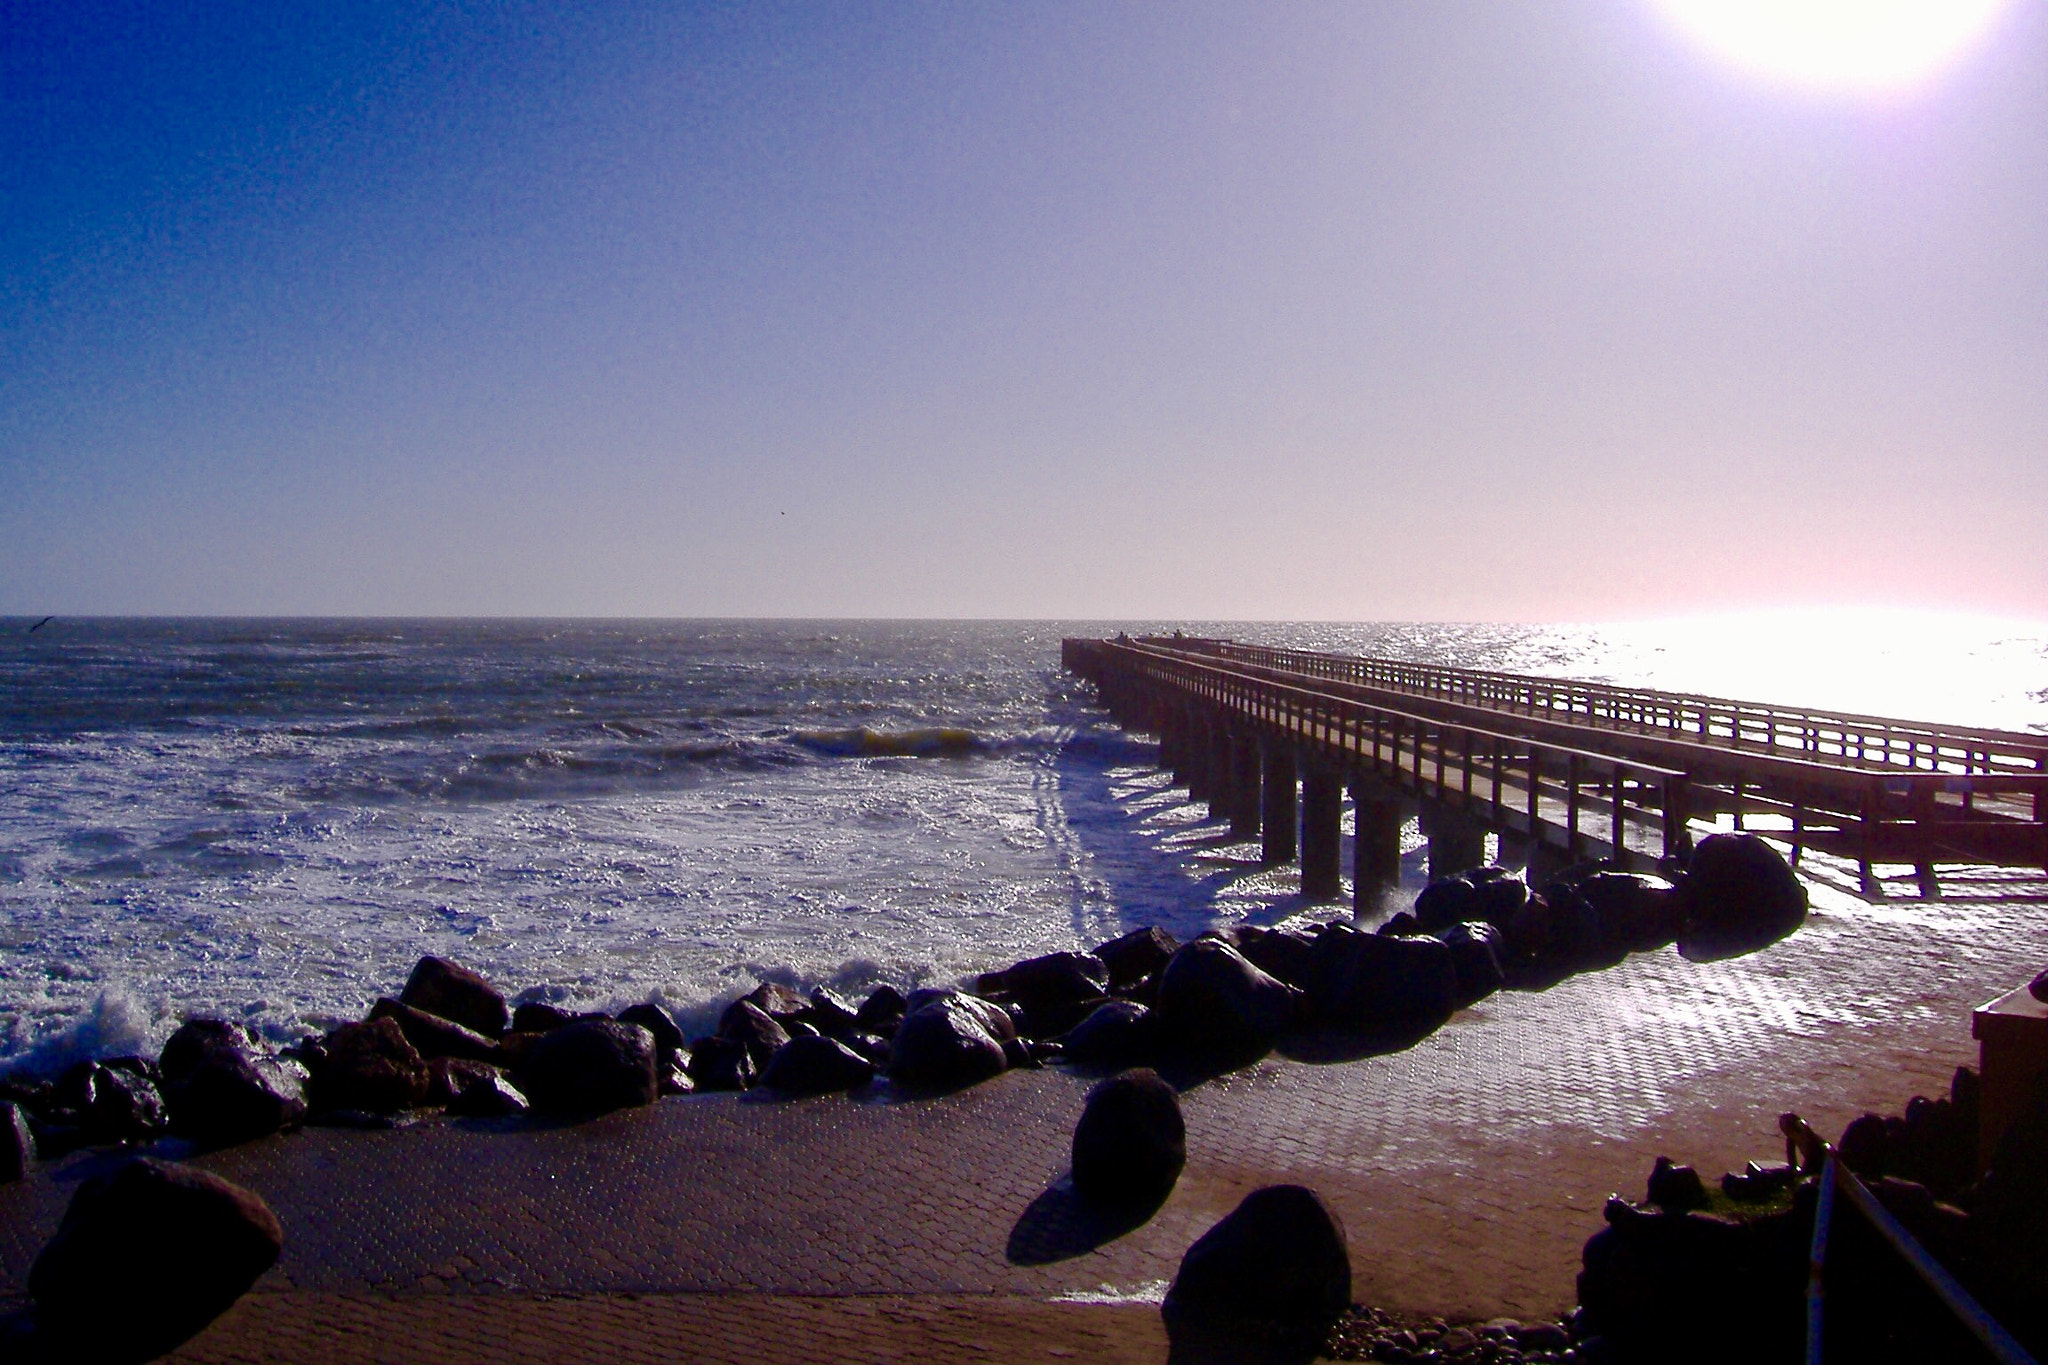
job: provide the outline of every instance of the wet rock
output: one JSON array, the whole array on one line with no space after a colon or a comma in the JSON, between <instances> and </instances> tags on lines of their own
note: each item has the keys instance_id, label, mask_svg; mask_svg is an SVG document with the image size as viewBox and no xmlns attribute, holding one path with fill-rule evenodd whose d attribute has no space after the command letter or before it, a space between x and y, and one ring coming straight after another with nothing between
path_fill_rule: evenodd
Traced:
<instances>
[{"instance_id":1,"label":"wet rock","mask_svg":"<svg viewBox=\"0 0 2048 1365\"><path fill-rule=\"evenodd\" d=\"M592 1114L652 1103L658 1094L658 1051L653 1035L640 1025L605 1019L582 1019L542 1036L529 1050L516 1080L535 1106L547 1111L568 1114Z\"/></svg>"},{"instance_id":2,"label":"wet rock","mask_svg":"<svg viewBox=\"0 0 2048 1365\"><path fill-rule=\"evenodd\" d=\"M171 1130L203 1148L229 1146L301 1124L306 1117L308 1072L301 1063L271 1055L244 1026L220 1020L196 1019L185 1022L167 1041L159 1060Z\"/></svg>"},{"instance_id":3,"label":"wet rock","mask_svg":"<svg viewBox=\"0 0 2048 1365\"><path fill-rule=\"evenodd\" d=\"M512 1013L511 1028L514 1033L545 1033L571 1022L575 1017L550 1004L534 1002L520 1004Z\"/></svg>"},{"instance_id":4,"label":"wet rock","mask_svg":"<svg viewBox=\"0 0 2048 1365\"><path fill-rule=\"evenodd\" d=\"M520 1089L499 1072L493 1070L469 1079L449 1105L449 1113L461 1117L484 1118L509 1117L527 1112L531 1103Z\"/></svg>"},{"instance_id":5,"label":"wet rock","mask_svg":"<svg viewBox=\"0 0 2048 1365\"><path fill-rule=\"evenodd\" d=\"M655 1039L658 1056L658 1065L665 1070L673 1059L684 1049L686 1041L681 1030L667 1010L651 1002L644 1002L622 1009L617 1017L620 1022L638 1025L647 1029Z\"/></svg>"},{"instance_id":6,"label":"wet rock","mask_svg":"<svg viewBox=\"0 0 2048 1365\"><path fill-rule=\"evenodd\" d=\"M1741 1224L1703 1213L1647 1213L1618 1199L1608 1201L1606 1227L1586 1243L1578 1285L1585 1331L1606 1339L1616 1359L1697 1362L1734 1360L1797 1361L1802 1338L1806 1255L1811 1235L1811 1200L1802 1211L1768 1215Z\"/></svg>"},{"instance_id":7,"label":"wet rock","mask_svg":"<svg viewBox=\"0 0 2048 1365\"><path fill-rule=\"evenodd\" d=\"M1007 1016L989 1002L949 992L919 1005L908 1013L896 1033L891 1050L889 1069L892 1079L905 1086L947 1091L975 1084L1001 1073L1008 1065L1004 1044L1016 1038Z\"/></svg>"},{"instance_id":8,"label":"wet rock","mask_svg":"<svg viewBox=\"0 0 2048 1365\"><path fill-rule=\"evenodd\" d=\"M1474 886L1470 918L1482 920L1498 927L1504 926L1519 912L1531 895L1528 885L1519 877L1496 865L1465 874Z\"/></svg>"},{"instance_id":9,"label":"wet rock","mask_svg":"<svg viewBox=\"0 0 2048 1365\"><path fill-rule=\"evenodd\" d=\"M664 1097L692 1094L695 1090L695 1084L688 1071L689 1055L685 1052L680 1052L669 1059L659 1078L659 1094Z\"/></svg>"},{"instance_id":10,"label":"wet rock","mask_svg":"<svg viewBox=\"0 0 2048 1365\"><path fill-rule=\"evenodd\" d=\"M498 1069L490 1064L471 1060L441 1057L428 1059L427 1065L430 1079L426 1104L430 1106L450 1106L467 1087L480 1079L498 1074Z\"/></svg>"},{"instance_id":11,"label":"wet rock","mask_svg":"<svg viewBox=\"0 0 2048 1365\"><path fill-rule=\"evenodd\" d=\"M1487 921L1467 921L1450 926L1439 935L1450 952L1455 982L1455 1002L1461 1006L1471 1004L1502 988L1505 982L1500 956L1505 948L1505 940L1500 930Z\"/></svg>"},{"instance_id":12,"label":"wet rock","mask_svg":"<svg viewBox=\"0 0 2048 1365\"><path fill-rule=\"evenodd\" d=\"M1093 1204L1114 1208L1150 1208L1166 1200L1187 1160L1185 1126L1175 1089L1150 1069L1133 1069L1099 1083L1090 1090L1072 1138L1072 1175L1076 1193Z\"/></svg>"},{"instance_id":13,"label":"wet rock","mask_svg":"<svg viewBox=\"0 0 2048 1365\"><path fill-rule=\"evenodd\" d=\"M1387 937L1413 936L1424 932L1419 920L1409 911L1400 911L1391 916L1374 931L1377 935Z\"/></svg>"},{"instance_id":14,"label":"wet rock","mask_svg":"<svg viewBox=\"0 0 2048 1365\"><path fill-rule=\"evenodd\" d=\"M793 988L776 982L762 982L741 999L786 1028L788 1024L802 1017L809 1003Z\"/></svg>"},{"instance_id":15,"label":"wet rock","mask_svg":"<svg viewBox=\"0 0 2048 1365\"><path fill-rule=\"evenodd\" d=\"M841 1038L861 1030L857 1008L827 988L820 985L811 991L808 1006L802 1018L825 1036Z\"/></svg>"},{"instance_id":16,"label":"wet rock","mask_svg":"<svg viewBox=\"0 0 2048 1365\"><path fill-rule=\"evenodd\" d=\"M1695 1169L1688 1165L1677 1165L1667 1156L1660 1155L1656 1160L1647 1184L1646 1201L1668 1212L1681 1213L1704 1207L1709 1201L1703 1181Z\"/></svg>"},{"instance_id":17,"label":"wet rock","mask_svg":"<svg viewBox=\"0 0 2048 1365\"><path fill-rule=\"evenodd\" d=\"M1093 955L1103 963L1108 973L1108 988L1116 993L1126 991L1162 970L1180 945L1172 935L1157 926L1148 926L1130 932L1097 946Z\"/></svg>"},{"instance_id":18,"label":"wet rock","mask_svg":"<svg viewBox=\"0 0 2048 1365\"><path fill-rule=\"evenodd\" d=\"M894 986L882 985L871 992L856 1013L856 1024L863 1031L887 1038L893 1035L907 1011L905 997Z\"/></svg>"},{"instance_id":19,"label":"wet rock","mask_svg":"<svg viewBox=\"0 0 2048 1365\"><path fill-rule=\"evenodd\" d=\"M748 1051L753 1071L763 1070L776 1052L790 1040L790 1032L748 998L741 998L728 1007L721 1017L719 1035L741 1044Z\"/></svg>"},{"instance_id":20,"label":"wet rock","mask_svg":"<svg viewBox=\"0 0 2048 1365\"><path fill-rule=\"evenodd\" d=\"M1601 915L1573 882L1557 881L1546 884L1540 894L1532 894L1509 928L1511 940L1520 934L1522 954L1542 972L1554 977L1575 971L1616 964L1627 954L1627 946L1609 941Z\"/></svg>"},{"instance_id":21,"label":"wet rock","mask_svg":"<svg viewBox=\"0 0 2048 1365\"><path fill-rule=\"evenodd\" d=\"M758 1073L748 1049L741 1041L721 1036L712 1036L697 1040L692 1048L688 1064L688 1075L696 1090L708 1092L748 1090Z\"/></svg>"},{"instance_id":22,"label":"wet rock","mask_svg":"<svg viewBox=\"0 0 2048 1365\"><path fill-rule=\"evenodd\" d=\"M1756 835L1743 833L1709 835L1696 846L1677 896L1685 927L1678 938L1679 951L1690 961L1708 961L1753 951L1793 933L1803 922L1808 906L1807 892L1778 851Z\"/></svg>"},{"instance_id":23,"label":"wet rock","mask_svg":"<svg viewBox=\"0 0 2048 1365\"><path fill-rule=\"evenodd\" d=\"M1351 1272L1344 1231L1334 1212L1312 1191L1299 1185L1275 1185L1256 1190L1189 1248L1161 1307L1169 1327L1190 1326L1226 1333L1247 1332L1315 1347L1350 1304Z\"/></svg>"},{"instance_id":24,"label":"wet rock","mask_svg":"<svg viewBox=\"0 0 2048 1365\"><path fill-rule=\"evenodd\" d=\"M503 996L477 973L443 958L426 956L417 963L398 999L407 1006L455 1023L493 1040L510 1029L512 1020Z\"/></svg>"},{"instance_id":25,"label":"wet rock","mask_svg":"<svg viewBox=\"0 0 2048 1365\"><path fill-rule=\"evenodd\" d=\"M22 1178L34 1156L34 1145L24 1110L17 1102L0 1100L0 1183L11 1183Z\"/></svg>"},{"instance_id":26,"label":"wet rock","mask_svg":"<svg viewBox=\"0 0 2048 1365\"><path fill-rule=\"evenodd\" d=\"M2044 969L2031 980L2028 987L2030 995L2038 1001L2048 1002L2048 969Z\"/></svg>"},{"instance_id":27,"label":"wet rock","mask_svg":"<svg viewBox=\"0 0 2048 1365\"><path fill-rule=\"evenodd\" d=\"M1153 1020L1156 1036L1169 1047L1193 1053L1214 1053L1224 1060L1263 1053L1297 1020L1303 993L1257 968L1233 947L1219 939L1203 937L1179 947L1161 974Z\"/></svg>"},{"instance_id":28,"label":"wet rock","mask_svg":"<svg viewBox=\"0 0 2048 1365\"><path fill-rule=\"evenodd\" d=\"M458 1023L389 998L380 998L371 1009L369 1019L391 1018L422 1058L453 1058L497 1064L501 1059L498 1042Z\"/></svg>"},{"instance_id":29,"label":"wet rock","mask_svg":"<svg viewBox=\"0 0 2048 1365\"><path fill-rule=\"evenodd\" d=\"M983 995L998 993L1013 1002L1022 1013L1022 1031L1032 1037L1051 1037L1068 1031L1106 997L1107 968L1093 955L1065 952L1025 960L997 973L985 974L979 979Z\"/></svg>"},{"instance_id":30,"label":"wet rock","mask_svg":"<svg viewBox=\"0 0 2048 1365\"><path fill-rule=\"evenodd\" d=\"M1405 1036L1429 1031L1447 1020L1456 1006L1457 978L1450 948L1442 941L1428 936L1402 937L1326 932L1319 941L1317 966L1311 998L1317 1020L1326 1027L1369 1035Z\"/></svg>"},{"instance_id":31,"label":"wet rock","mask_svg":"<svg viewBox=\"0 0 2048 1365\"><path fill-rule=\"evenodd\" d=\"M1154 1050L1153 1031L1148 1008L1132 1001L1117 999L1100 1004L1083 1020L1059 1040L1066 1060L1088 1067L1121 1068L1148 1059Z\"/></svg>"},{"instance_id":32,"label":"wet rock","mask_svg":"<svg viewBox=\"0 0 2048 1365\"><path fill-rule=\"evenodd\" d=\"M1837 1152L1842 1164L1866 1179L1874 1180L1887 1174L1891 1167L1891 1136L1884 1117L1866 1112L1846 1126L1837 1145Z\"/></svg>"},{"instance_id":33,"label":"wet rock","mask_svg":"<svg viewBox=\"0 0 2048 1365\"><path fill-rule=\"evenodd\" d=\"M276 1260L282 1247L282 1230L268 1207L253 1192L194 1169L139 1158L86 1181L78 1188L55 1236L40 1252L27 1278L33 1302L33 1336L42 1358L137 1363L163 1354L197 1333L241 1296Z\"/></svg>"},{"instance_id":34,"label":"wet rock","mask_svg":"<svg viewBox=\"0 0 2048 1365\"><path fill-rule=\"evenodd\" d=\"M762 1086L790 1096L809 1096L853 1089L873 1079L874 1067L868 1060L838 1041L820 1036L794 1037L775 1053L759 1078Z\"/></svg>"},{"instance_id":35,"label":"wet rock","mask_svg":"<svg viewBox=\"0 0 2048 1365\"><path fill-rule=\"evenodd\" d=\"M78 1092L77 1109L83 1138L91 1143L146 1141L161 1133L166 1125L163 1100L154 1082L140 1070L91 1062L74 1067Z\"/></svg>"},{"instance_id":36,"label":"wet rock","mask_svg":"<svg viewBox=\"0 0 2048 1365\"><path fill-rule=\"evenodd\" d=\"M320 1059L312 1071L311 1095L314 1109L389 1114L424 1104L431 1080L426 1064L394 1019L386 1017L341 1026L325 1038Z\"/></svg>"}]
</instances>

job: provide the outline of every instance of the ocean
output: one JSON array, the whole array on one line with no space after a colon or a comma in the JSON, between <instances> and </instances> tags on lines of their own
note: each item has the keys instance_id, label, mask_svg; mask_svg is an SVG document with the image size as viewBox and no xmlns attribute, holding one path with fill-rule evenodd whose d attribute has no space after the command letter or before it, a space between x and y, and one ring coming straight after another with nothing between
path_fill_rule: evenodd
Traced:
<instances>
[{"instance_id":1,"label":"ocean","mask_svg":"<svg viewBox=\"0 0 2048 1365\"><path fill-rule=\"evenodd\" d=\"M651 998L698 1024L761 978L845 990L951 982L1031 953L1086 946L1147 922L1179 932L1300 912L1291 870L1262 870L1150 767L1152 748L1111 726L1057 665L1061 636L1166 630L2022 730L2048 731L2048 628L1971 618L1871 613L1784 614L1608 626L1150 622L183 620L0 620L0 1067L53 1068L77 1056L152 1050L190 1013L243 1019L280 1042L352 1017L397 988L423 952L473 965L515 997L606 1010Z\"/></svg>"}]
</instances>

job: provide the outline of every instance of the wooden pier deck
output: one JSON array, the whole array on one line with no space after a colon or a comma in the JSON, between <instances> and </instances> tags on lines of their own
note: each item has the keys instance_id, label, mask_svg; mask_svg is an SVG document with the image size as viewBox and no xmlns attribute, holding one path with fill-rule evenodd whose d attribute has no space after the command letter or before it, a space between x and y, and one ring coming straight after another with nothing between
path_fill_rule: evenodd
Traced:
<instances>
[{"instance_id":1,"label":"wooden pier deck","mask_svg":"<svg viewBox=\"0 0 2048 1365\"><path fill-rule=\"evenodd\" d=\"M1460 870L1489 830L1534 866L1601 858L1638 871L1668 868L1688 854L1697 824L1723 818L1788 843L1795 861L1808 848L1856 862L1866 894L1880 894L1875 865L1912 866L1924 896L1937 895L1940 865L2048 867L2048 737L1606 685L1180 637L1063 641L1063 666L1096 685L1104 705L1128 728L1160 736L1163 762L1241 833L1263 833L1269 861L1290 861L1300 849L1305 895L1335 896L1342 787L1349 785L1357 813L1356 891L1361 901L1391 875L1404 811L1419 806L1435 873Z\"/></svg>"}]
</instances>

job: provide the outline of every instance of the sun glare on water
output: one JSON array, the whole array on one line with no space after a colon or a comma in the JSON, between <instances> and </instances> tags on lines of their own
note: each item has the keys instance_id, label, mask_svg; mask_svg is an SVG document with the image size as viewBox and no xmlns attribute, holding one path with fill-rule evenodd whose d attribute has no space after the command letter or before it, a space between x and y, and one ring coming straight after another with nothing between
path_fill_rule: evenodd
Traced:
<instances>
[{"instance_id":1,"label":"sun glare on water","mask_svg":"<svg viewBox=\"0 0 2048 1365\"><path fill-rule=\"evenodd\" d=\"M1963 54L2007 6L2009 0L1653 0L1657 8L1700 44L1739 66L1769 77L1821 88L1873 91L1903 89L1930 78Z\"/></svg>"}]
</instances>

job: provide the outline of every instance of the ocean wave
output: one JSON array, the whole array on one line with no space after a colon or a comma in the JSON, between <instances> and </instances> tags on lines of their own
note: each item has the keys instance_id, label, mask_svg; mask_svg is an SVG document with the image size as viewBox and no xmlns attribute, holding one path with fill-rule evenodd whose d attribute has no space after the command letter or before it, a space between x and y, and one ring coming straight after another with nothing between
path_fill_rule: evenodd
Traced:
<instances>
[{"instance_id":1,"label":"ocean wave","mask_svg":"<svg viewBox=\"0 0 2048 1365\"><path fill-rule=\"evenodd\" d=\"M951 757L990 752L998 746L972 729L948 726L922 727L891 731L862 727L793 732L791 741L808 750L837 757Z\"/></svg>"}]
</instances>

